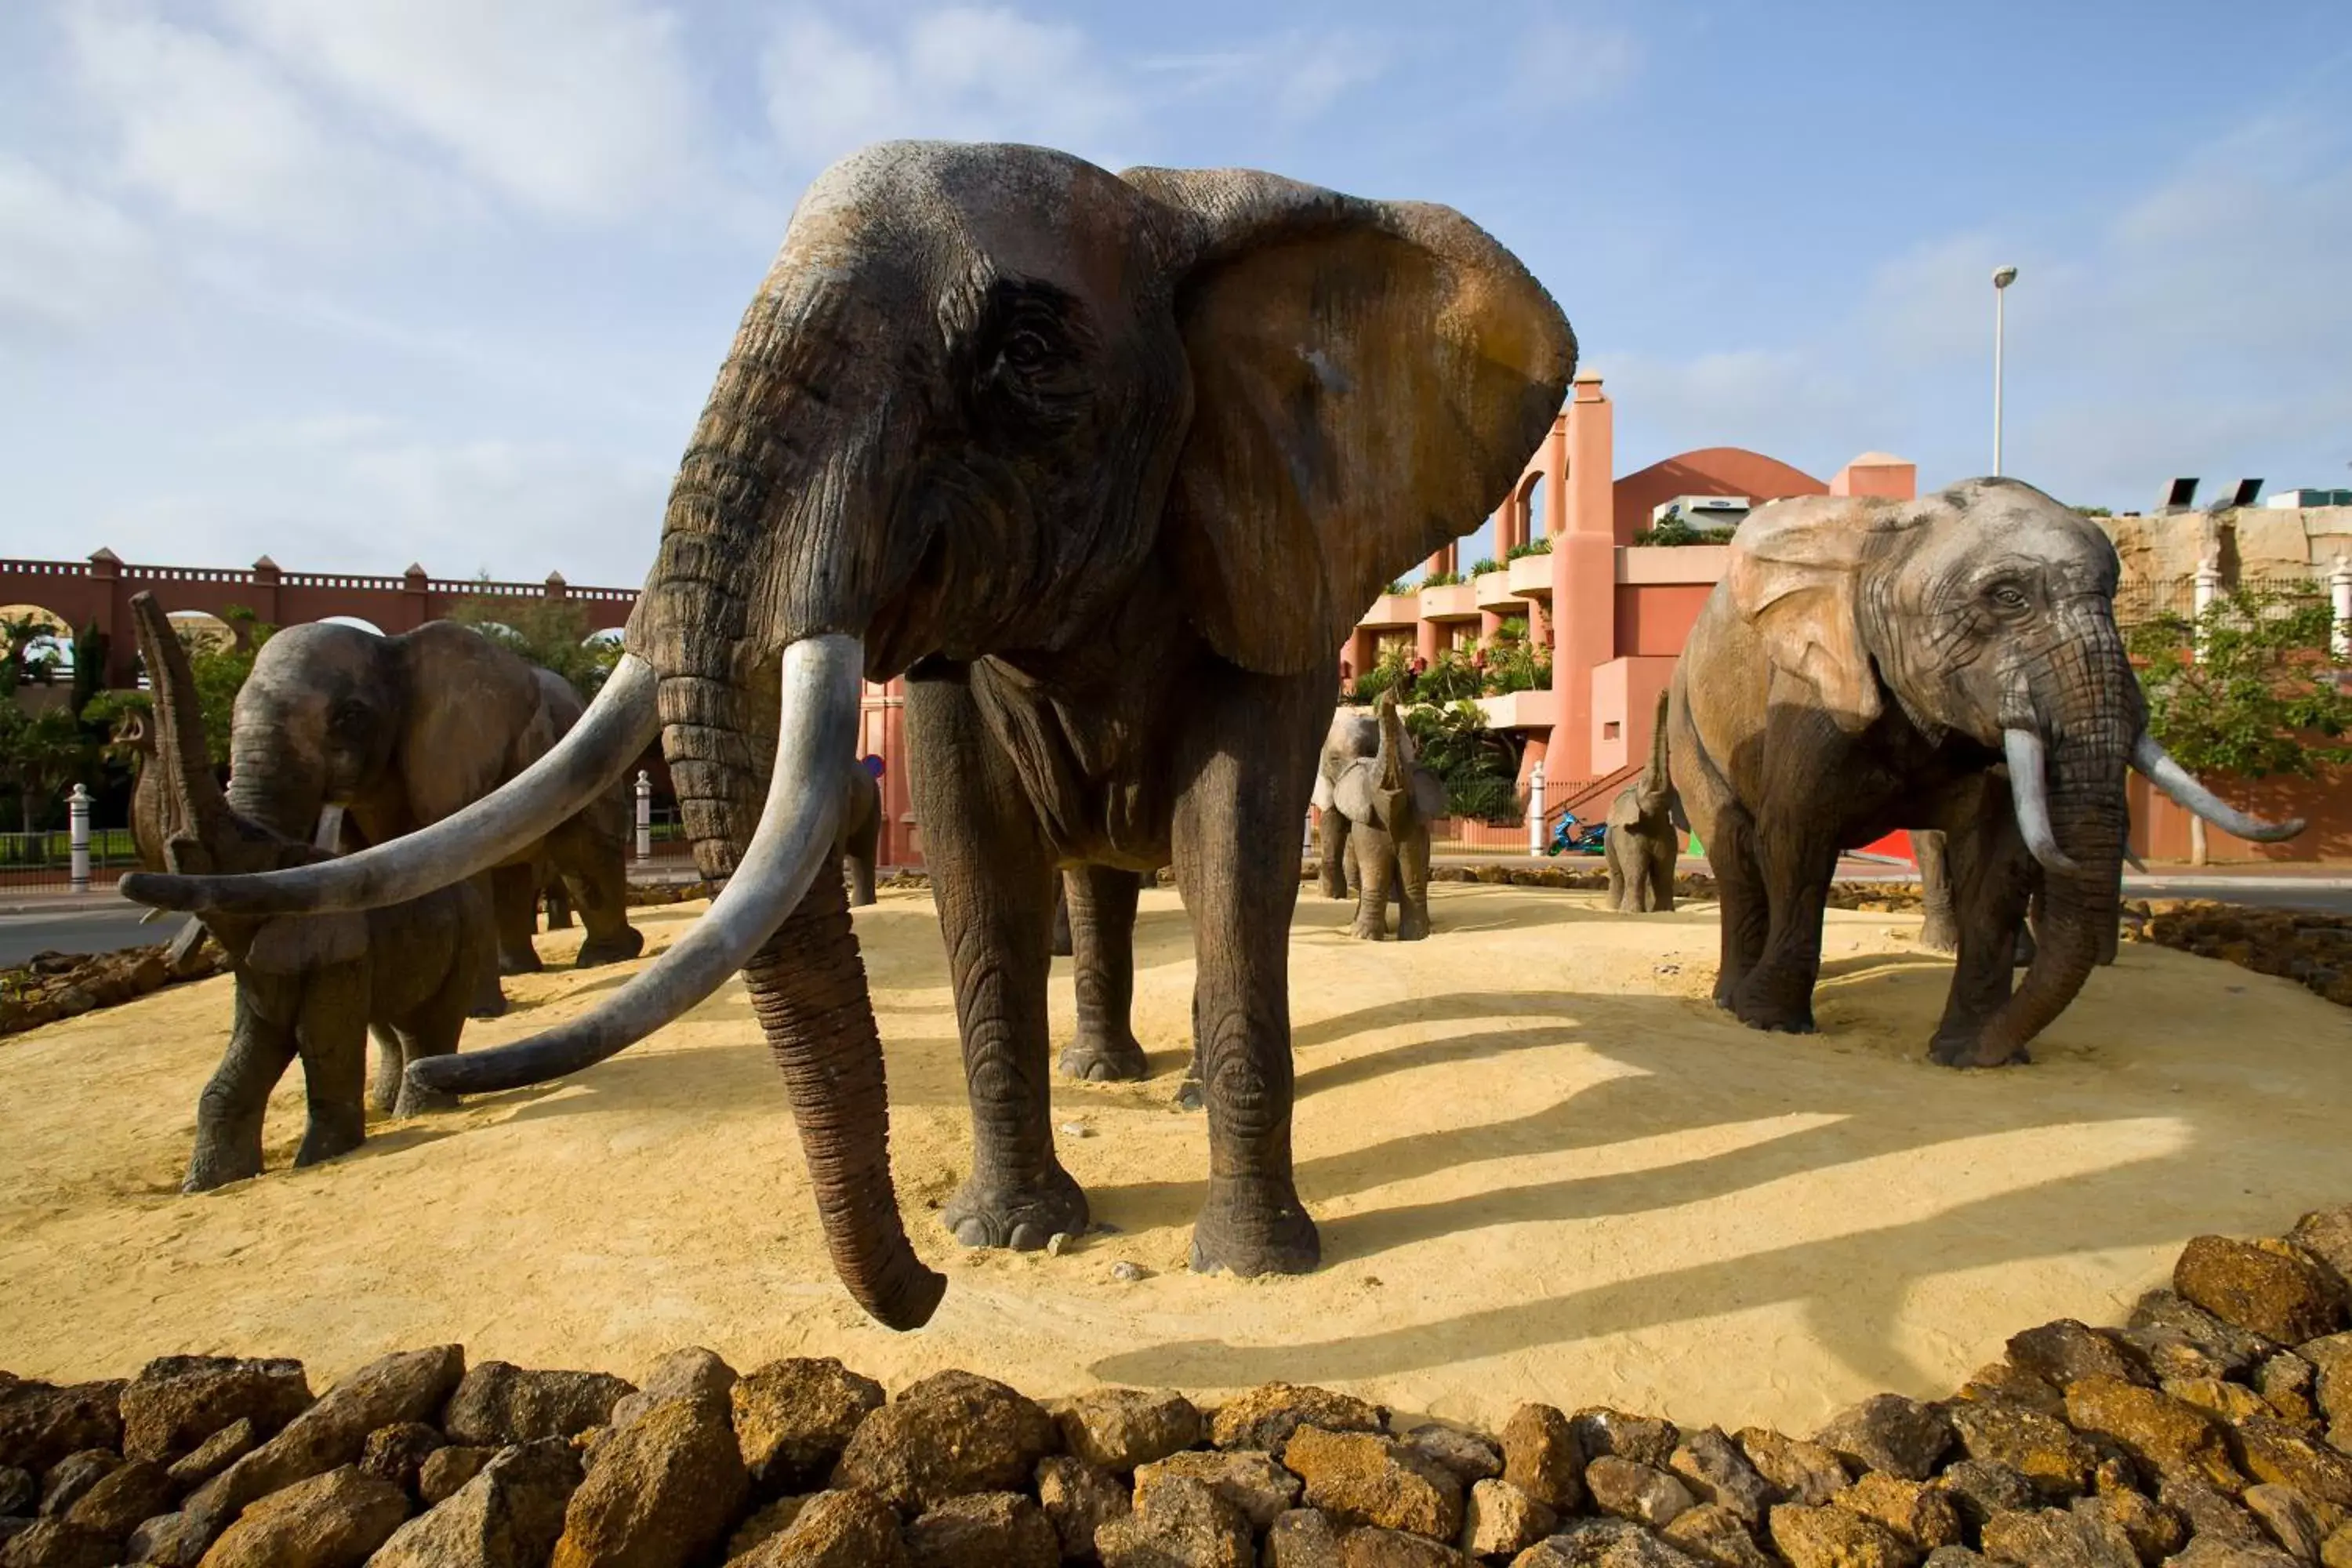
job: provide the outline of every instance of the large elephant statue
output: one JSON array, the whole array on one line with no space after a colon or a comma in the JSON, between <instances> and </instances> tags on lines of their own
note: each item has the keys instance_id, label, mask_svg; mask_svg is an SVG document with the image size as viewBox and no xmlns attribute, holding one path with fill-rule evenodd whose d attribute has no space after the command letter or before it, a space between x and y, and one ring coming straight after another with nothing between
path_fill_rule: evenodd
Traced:
<instances>
[{"instance_id":1,"label":"large elephant statue","mask_svg":"<svg viewBox=\"0 0 2352 1568\"><path fill-rule=\"evenodd\" d=\"M1335 860L1344 868L1343 892L1352 890L1359 905L1349 934L1365 941L1387 940L1387 908L1392 897L1399 906L1397 941L1421 941L1429 935L1430 823L1446 811L1445 790L1436 774L1416 762L1392 691L1382 691L1373 715L1359 716L1340 709L1327 734L1313 801L1322 813L1323 890L1330 894ZM1369 753L1360 749L1366 727L1373 737Z\"/></svg>"},{"instance_id":2,"label":"large elephant statue","mask_svg":"<svg viewBox=\"0 0 2352 1568\"><path fill-rule=\"evenodd\" d=\"M1682 840L1674 819L1676 806L1669 772L1667 731L1671 693L1662 692L1657 702L1650 756L1642 775L1614 796L1607 813L1603 847L1608 876L1607 900L1611 910L1628 913L1669 912L1675 907L1675 878Z\"/></svg>"},{"instance_id":3,"label":"large elephant statue","mask_svg":"<svg viewBox=\"0 0 2352 1568\"><path fill-rule=\"evenodd\" d=\"M1773 502L1751 514L1731 539L1727 571L1697 618L1674 677L1670 711L1672 776L1719 882L1723 942L1715 1000L1754 1028L1811 1031L1824 902L1839 853L1902 828L1942 831L1958 927L1957 972L1929 1053L1945 1065L1990 1067L2026 1059L2026 1046L2071 1002L2114 937L2118 911L2126 768L2137 767L2182 805L2242 837L2278 840L2303 826L2256 822L2210 795L2146 733L2144 701L2113 618L2118 560L2107 537L2081 515L2020 481L1973 479L1917 500L1816 497ZM2037 880L2044 911L2032 963L2012 993L2012 953Z\"/></svg>"},{"instance_id":4,"label":"large elephant statue","mask_svg":"<svg viewBox=\"0 0 2352 1568\"><path fill-rule=\"evenodd\" d=\"M400 1079L402 1066L457 1051L478 972L490 959L491 914L477 885L462 880L399 903L362 912L247 916L205 912L200 919L231 959L236 988L234 1021L223 1061L199 1097L194 1145L183 1190L204 1191L261 1173L265 1108L274 1086L299 1056L303 1067L309 1123L293 1163L304 1166L356 1149L365 1138L363 1083L369 1030L389 1047L394 1113L407 1116L447 1102L446 1097ZM285 837L234 809L213 774L188 658L152 595L142 593L130 603L142 654L153 686L152 740L141 784L151 792L163 861L173 873L235 874L300 865L326 858L326 852L299 838Z\"/></svg>"},{"instance_id":5,"label":"large elephant statue","mask_svg":"<svg viewBox=\"0 0 2352 1568\"><path fill-rule=\"evenodd\" d=\"M311 840L332 851L382 843L446 818L493 793L546 753L579 721L583 706L571 684L465 626L440 620L394 637L336 623L306 624L281 630L261 647L234 706L228 801L236 811L286 837ZM498 1011L497 974L535 972L541 966L533 944L541 883L560 876L587 931L576 962L583 967L633 958L644 939L626 919L625 852L630 829L627 801L615 785L482 872L496 921L496 967L485 974L478 1012Z\"/></svg>"},{"instance_id":6,"label":"large elephant statue","mask_svg":"<svg viewBox=\"0 0 2352 1568\"><path fill-rule=\"evenodd\" d=\"M740 972L784 1078L836 1270L866 1311L901 1329L928 1321L945 1287L908 1243L889 1176L884 1059L831 849L839 793L819 784L856 743L862 681L905 675L908 761L954 990L973 1125L972 1169L941 1216L963 1244L1035 1248L1088 1226L1087 1197L1056 1160L1049 1107L1048 951L1056 866L1087 866L1121 881L1171 864L1195 933L1197 1033L1211 1154L1192 1264L1245 1275L1313 1268L1319 1237L1293 1183L1286 931L1297 892L1297 839L1335 691L1332 650L1384 584L1505 495L1561 407L1576 356L1568 321L1515 257L1448 208L1361 200L1254 171L1105 170L1040 147L898 142L852 154L804 193L689 440L621 664L580 726L530 773L469 812L362 855L260 879L132 877L131 897L175 908L344 909L470 875L604 790L658 733L704 873L730 879L704 918L593 1011L516 1046L413 1065L412 1079L446 1090L499 1089L580 1070L680 1015Z\"/></svg>"}]
</instances>

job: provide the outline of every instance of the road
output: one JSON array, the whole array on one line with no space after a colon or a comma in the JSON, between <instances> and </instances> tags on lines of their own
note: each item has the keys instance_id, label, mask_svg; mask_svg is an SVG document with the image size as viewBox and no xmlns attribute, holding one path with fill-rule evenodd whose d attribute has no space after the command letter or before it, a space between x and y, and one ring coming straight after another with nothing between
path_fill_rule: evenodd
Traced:
<instances>
[{"instance_id":1,"label":"road","mask_svg":"<svg viewBox=\"0 0 2352 1568\"><path fill-rule=\"evenodd\" d=\"M21 964L38 952L96 952L169 942L177 930L180 917L167 916L145 926L139 923L143 909L109 894L91 894L89 905L79 908L51 901L0 904L0 969Z\"/></svg>"}]
</instances>

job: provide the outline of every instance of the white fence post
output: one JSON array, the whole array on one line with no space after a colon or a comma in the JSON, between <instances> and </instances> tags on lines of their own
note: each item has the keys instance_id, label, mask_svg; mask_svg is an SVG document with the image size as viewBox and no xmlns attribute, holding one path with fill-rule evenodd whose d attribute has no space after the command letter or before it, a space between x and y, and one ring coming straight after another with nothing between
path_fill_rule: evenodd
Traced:
<instances>
[{"instance_id":1,"label":"white fence post","mask_svg":"<svg viewBox=\"0 0 2352 1568\"><path fill-rule=\"evenodd\" d=\"M77 893L87 893L91 886L89 819L92 798L83 784L76 783L68 797L70 863L70 889Z\"/></svg>"},{"instance_id":2,"label":"white fence post","mask_svg":"<svg viewBox=\"0 0 2352 1568\"><path fill-rule=\"evenodd\" d=\"M2331 644L2335 656L2340 659L2352 659L2352 556L2339 553L2336 559L2330 578L2333 621Z\"/></svg>"},{"instance_id":3,"label":"white fence post","mask_svg":"<svg viewBox=\"0 0 2352 1568\"><path fill-rule=\"evenodd\" d=\"M1528 812L1528 854L1539 857L1544 851L1544 823L1546 812L1545 795L1546 792L1544 764L1538 762L1530 771Z\"/></svg>"},{"instance_id":4,"label":"white fence post","mask_svg":"<svg viewBox=\"0 0 2352 1568\"><path fill-rule=\"evenodd\" d=\"M647 770L639 770L635 784L635 858L641 862L651 857L651 806L652 786Z\"/></svg>"},{"instance_id":5,"label":"white fence post","mask_svg":"<svg viewBox=\"0 0 2352 1568\"><path fill-rule=\"evenodd\" d=\"M2205 637L2205 617L2210 607L2219 595L2221 578L2218 553L2209 553L2201 557L2194 575L2192 610L2195 626L2194 640L2198 652L2202 652Z\"/></svg>"}]
</instances>

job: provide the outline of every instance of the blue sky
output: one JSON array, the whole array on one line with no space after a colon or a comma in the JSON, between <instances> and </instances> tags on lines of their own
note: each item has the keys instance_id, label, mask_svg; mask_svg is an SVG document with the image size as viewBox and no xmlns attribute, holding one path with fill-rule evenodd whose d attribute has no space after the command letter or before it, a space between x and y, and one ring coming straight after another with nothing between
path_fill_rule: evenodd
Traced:
<instances>
[{"instance_id":1,"label":"blue sky","mask_svg":"<svg viewBox=\"0 0 2352 1568\"><path fill-rule=\"evenodd\" d=\"M0 552L237 565L266 551L289 568L434 572L634 584L650 560L667 479L730 332L807 178L841 152L882 136L940 135L1045 142L1108 163L1254 164L1357 193L1445 201L1497 233L1552 289L1618 402L1619 471L1699 445L1748 445L1824 476L1866 448L1911 457L1930 486L1990 467L1990 268L2021 267L2010 300L2008 469L2079 504L2140 505L2169 473L2344 485L2352 473L2352 14L2340 0L2227 6L2153 0L1921 6L1657 0L1642 3L1052 5L654 4L645 0L23 0L0 8Z\"/></svg>"}]
</instances>

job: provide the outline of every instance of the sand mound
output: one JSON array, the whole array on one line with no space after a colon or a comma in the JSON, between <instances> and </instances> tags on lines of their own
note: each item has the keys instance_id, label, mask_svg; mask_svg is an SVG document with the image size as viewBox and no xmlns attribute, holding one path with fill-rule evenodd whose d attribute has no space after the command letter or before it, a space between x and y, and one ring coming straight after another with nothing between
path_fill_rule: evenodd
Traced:
<instances>
[{"instance_id":1,"label":"sand mound","mask_svg":"<svg viewBox=\"0 0 2352 1568\"><path fill-rule=\"evenodd\" d=\"M1055 1086L1062 1158L1116 1230L1055 1257L963 1252L930 1216L968 1163L966 1120L945 965L928 894L896 890L857 915L890 1058L897 1179L917 1245L952 1281L929 1329L894 1336L858 1315L829 1275L781 1090L738 986L630 1053L568 1082L379 1130L357 1155L299 1173L283 1169L299 1132L299 1074L289 1074L272 1110L269 1174L200 1198L178 1195L196 1094L218 1057L232 994L224 978L52 1026L0 1045L0 1363L27 1377L110 1376L163 1352L295 1354L331 1378L391 1348L457 1340L478 1359L629 1370L681 1343L708 1344L741 1367L789 1354L833 1354L894 1386L948 1365L984 1372L1041 1396L1103 1382L1177 1385L1204 1394L1280 1378L1348 1387L1404 1410L1496 1426L1522 1397L1801 1429L1865 1392L1943 1395L2021 1326L2060 1315L2114 1321L2197 1232L2262 1233L2352 1193L2352 1036L2341 1012L2288 982L2135 943L2040 1043L2032 1068L1959 1076L1920 1060L1949 972L1913 948L1909 916L1832 912L1816 1038L1757 1036L1711 1009L1715 911L1619 918L1589 895L1447 884L1434 890L1435 939L1371 947L1343 938L1344 908L1303 892L1292 942L1300 1187L1323 1225L1327 1267L1313 1278L1246 1281L1185 1272L1186 1240L1206 1173L1203 1126L1169 1103L1188 1047L1190 931L1172 892L1147 892L1139 930L1137 1026L1156 1070L1141 1086ZM576 1012L623 978L610 969L511 980L509 1016L470 1031L471 1047L510 1038ZM699 910L693 905L635 911L656 951ZM1055 1031L1070 1027L1068 963L1057 961ZM569 958L577 931L541 939L550 960Z\"/></svg>"}]
</instances>

